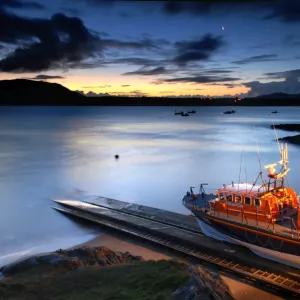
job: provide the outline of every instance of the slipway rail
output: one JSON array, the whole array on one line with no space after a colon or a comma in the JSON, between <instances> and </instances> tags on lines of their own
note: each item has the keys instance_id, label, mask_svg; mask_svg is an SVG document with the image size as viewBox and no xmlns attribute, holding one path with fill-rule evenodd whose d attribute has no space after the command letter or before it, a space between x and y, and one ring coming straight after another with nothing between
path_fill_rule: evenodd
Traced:
<instances>
[{"instance_id":1,"label":"slipway rail","mask_svg":"<svg viewBox=\"0 0 300 300\"><path fill-rule=\"evenodd\" d=\"M117 219L99 218L101 217L77 208L75 209L63 206L65 207L52 207L56 210L69 215L90 221L106 227L112 229L143 239L187 255L192 258L196 258L211 264L216 265L226 270L233 272L241 277L254 279L256 281L265 285L269 286L278 291L278 290L289 294L292 299L300 299L300 281L295 279L295 280L280 274L273 273L247 266L230 259L215 255L208 254L193 247L187 246L172 239L160 236L160 234L155 232L148 232L140 228L136 228L124 223L120 223ZM170 225L168 226L172 227L174 226Z\"/></svg>"}]
</instances>

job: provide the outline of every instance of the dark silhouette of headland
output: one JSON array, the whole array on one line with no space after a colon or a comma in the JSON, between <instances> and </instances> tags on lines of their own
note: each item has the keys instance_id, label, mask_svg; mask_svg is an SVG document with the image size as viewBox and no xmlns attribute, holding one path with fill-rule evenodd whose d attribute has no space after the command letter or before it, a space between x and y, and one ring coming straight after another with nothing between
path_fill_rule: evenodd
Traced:
<instances>
[{"instance_id":1,"label":"dark silhouette of headland","mask_svg":"<svg viewBox=\"0 0 300 300\"><path fill-rule=\"evenodd\" d=\"M118 96L88 97L77 92L71 91L59 84L46 82L23 79L17 79L13 80L6 80L0 81L0 94L1 98L0 105L34 105L57 106L70 106L74 105L79 106L300 106L300 94L293 95L281 93L260 96L252 98L247 98L241 99L234 97L221 98L179 97L132 97Z\"/></svg>"},{"instance_id":2,"label":"dark silhouette of headland","mask_svg":"<svg viewBox=\"0 0 300 300\"><path fill-rule=\"evenodd\" d=\"M269 127L273 128L274 126L277 130L278 129L286 131L295 132L300 132L300 124L279 124L278 125L272 126ZM288 136L278 139L285 142L288 142L294 144L300 145L300 134L296 134L298 135Z\"/></svg>"}]
</instances>

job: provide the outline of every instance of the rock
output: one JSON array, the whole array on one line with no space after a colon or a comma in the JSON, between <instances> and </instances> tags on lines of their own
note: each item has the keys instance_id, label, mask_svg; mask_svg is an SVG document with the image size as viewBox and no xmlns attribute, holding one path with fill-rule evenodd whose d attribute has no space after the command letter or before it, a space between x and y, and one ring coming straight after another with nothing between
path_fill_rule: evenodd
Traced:
<instances>
[{"instance_id":1,"label":"rock","mask_svg":"<svg viewBox=\"0 0 300 300\"><path fill-rule=\"evenodd\" d=\"M98 261L98 264L101 266L106 266L107 265L105 260L101 259Z\"/></svg>"},{"instance_id":2,"label":"rock","mask_svg":"<svg viewBox=\"0 0 300 300\"><path fill-rule=\"evenodd\" d=\"M186 300L184 299L193 300L222 300L227 299L229 300L234 299L231 295L230 291L228 287L222 280L218 274L212 273L200 266L189 266L188 270L190 274L190 278L187 284L181 287L175 291L172 295L172 300Z\"/></svg>"},{"instance_id":3,"label":"rock","mask_svg":"<svg viewBox=\"0 0 300 300\"><path fill-rule=\"evenodd\" d=\"M279 129L289 131L300 131L300 124L277 124L279 125L275 125L275 129ZM273 125L269 126L273 129L274 128Z\"/></svg>"},{"instance_id":4,"label":"rock","mask_svg":"<svg viewBox=\"0 0 300 300\"><path fill-rule=\"evenodd\" d=\"M25 272L35 267L48 266L53 268L53 270L67 271L88 266L97 266L101 267L133 261L143 261L143 258L139 256L132 256L129 252L123 253L119 252L115 252L105 247L96 247L92 248L86 247L69 250L64 250L60 249L53 253L31 257L18 262L13 263L3 267L2 272L4 276L12 276L19 273Z\"/></svg>"},{"instance_id":5,"label":"rock","mask_svg":"<svg viewBox=\"0 0 300 300\"><path fill-rule=\"evenodd\" d=\"M299 145L300 143L300 135L294 135L296 136L291 136L280 138L278 139L286 142L288 142Z\"/></svg>"}]
</instances>

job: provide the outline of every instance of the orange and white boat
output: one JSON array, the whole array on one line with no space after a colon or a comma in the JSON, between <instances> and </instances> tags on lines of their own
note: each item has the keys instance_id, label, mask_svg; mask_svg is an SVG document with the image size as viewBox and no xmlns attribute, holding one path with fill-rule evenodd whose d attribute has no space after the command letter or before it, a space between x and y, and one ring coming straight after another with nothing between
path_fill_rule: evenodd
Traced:
<instances>
[{"instance_id":1,"label":"orange and white boat","mask_svg":"<svg viewBox=\"0 0 300 300\"><path fill-rule=\"evenodd\" d=\"M268 179L264 180L262 171L260 171L258 176L254 183L232 183L217 189L216 194L206 194L202 183L199 193L195 194L192 187L182 199L184 206L190 210L196 217L202 232L208 236L220 240L245 246L255 253L265 258L289 265L294 267L300 269L300 206L299 197L293 188L287 186L287 173L291 170L287 167L288 161L288 151L287 144L280 145L281 159L278 163L265 166L268 171ZM280 170L277 174L275 168L278 164L282 166ZM257 184L260 178L261 183Z\"/></svg>"}]
</instances>

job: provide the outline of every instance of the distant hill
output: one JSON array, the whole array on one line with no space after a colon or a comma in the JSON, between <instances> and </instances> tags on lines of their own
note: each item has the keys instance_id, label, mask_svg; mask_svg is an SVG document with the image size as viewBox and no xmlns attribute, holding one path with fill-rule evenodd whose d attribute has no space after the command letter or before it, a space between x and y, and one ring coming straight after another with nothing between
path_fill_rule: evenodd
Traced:
<instances>
[{"instance_id":1,"label":"distant hill","mask_svg":"<svg viewBox=\"0 0 300 300\"><path fill-rule=\"evenodd\" d=\"M278 93L272 93L274 94L263 95L255 97L252 98L259 99L284 99L291 98L289 99L294 98L300 98L300 94L294 94Z\"/></svg>"},{"instance_id":2,"label":"distant hill","mask_svg":"<svg viewBox=\"0 0 300 300\"><path fill-rule=\"evenodd\" d=\"M260 106L299 106L300 104L300 94L296 94L276 93L272 93L274 94L263 95L251 98L244 98L242 102L244 102L243 105Z\"/></svg>"},{"instance_id":3,"label":"distant hill","mask_svg":"<svg viewBox=\"0 0 300 300\"><path fill-rule=\"evenodd\" d=\"M14 80L6 80L0 81L0 105L72 105L73 102L81 101L85 99L85 96L75 92L71 91L59 84L55 83L51 83L40 81L36 81L24 79L16 79Z\"/></svg>"},{"instance_id":4,"label":"distant hill","mask_svg":"<svg viewBox=\"0 0 300 300\"><path fill-rule=\"evenodd\" d=\"M13 80L6 80L0 81L0 105L78 105L82 106L86 105L109 106L300 106L300 94L295 95L291 95L283 93L276 93L268 95L264 95L252 98L245 98L241 100L233 97L221 98L207 98L189 97L185 98L157 97L119 97L115 96L89 97L68 89L59 84L46 82L23 79L17 79Z\"/></svg>"}]
</instances>

